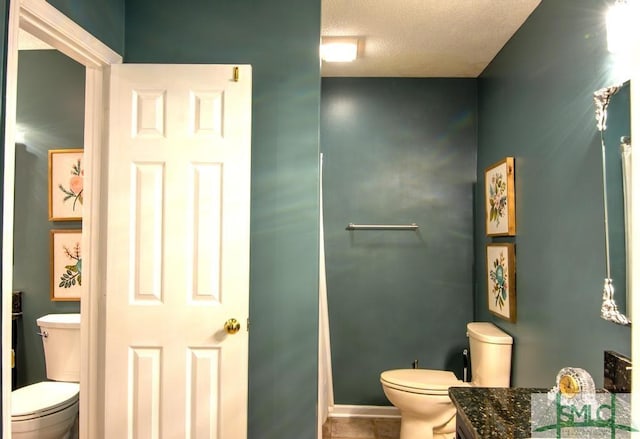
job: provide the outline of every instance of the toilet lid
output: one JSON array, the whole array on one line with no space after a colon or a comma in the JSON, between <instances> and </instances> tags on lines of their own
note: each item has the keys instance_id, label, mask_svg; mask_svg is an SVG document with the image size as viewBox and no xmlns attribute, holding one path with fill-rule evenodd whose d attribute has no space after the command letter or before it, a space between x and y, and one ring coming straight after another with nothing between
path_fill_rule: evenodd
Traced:
<instances>
[{"instance_id":1,"label":"toilet lid","mask_svg":"<svg viewBox=\"0 0 640 439\"><path fill-rule=\"evenodd\" d=\"M395 388L419 393L442 392L446 393L449 387L462 385L462 381L458 380L454 373L450 371L423 369L398 369L383 372L380 377L381 381Z\"/></svg>"},{"instance_id":2,"label":"toilet lid","mask_svg":"<svg viewBox=\"0 0 640 439\"><path fill-rule=\"evenodd\" d=\"M45 381L23 387L12 392L11 399L12 419L17 420L21 420L44 416L61 410L73 404L78 400L79 388L79 383L59 382L55 382Z\"/></svg>"}]
</instances>

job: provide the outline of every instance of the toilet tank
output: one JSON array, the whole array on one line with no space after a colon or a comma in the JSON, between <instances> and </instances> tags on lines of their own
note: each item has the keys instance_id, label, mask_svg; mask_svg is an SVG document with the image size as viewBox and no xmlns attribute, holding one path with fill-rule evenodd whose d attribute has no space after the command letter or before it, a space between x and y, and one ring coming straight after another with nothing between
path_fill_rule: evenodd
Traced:
<instances>
[{"instance_id":1,"label":"toilet tank","mask_svg":"<svg viewBox=\"0 0 640 439\"><path fill-rule=\"evenodd\" d=\"M46 370L47 378L54 381L79 382L80 356L80 314L49 314L37 319L37 324L40 329L44 350Z\"/></svg>"},{"instance_id":2,"label":"toilet tank","mask_svg":"<svg viewBox=\"0 0 640 439\"><path fill-rule=\"evenodd\" d=\"M472 385L482 387L510 387L510 382L511 358L513 338L490 322L473 322L467 324L467 336L469 337L471 361Z\"/></svg>"}]
</instances>

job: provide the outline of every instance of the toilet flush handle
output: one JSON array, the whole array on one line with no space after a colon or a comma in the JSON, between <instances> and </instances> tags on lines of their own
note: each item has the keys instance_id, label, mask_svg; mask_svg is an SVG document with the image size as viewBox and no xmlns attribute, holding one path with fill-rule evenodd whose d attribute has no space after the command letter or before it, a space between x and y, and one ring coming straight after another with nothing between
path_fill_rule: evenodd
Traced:
<instances>
[{"instance_id":1,"label":"toilet flush handle","mask_svg":"<svg viewBox=\"0 0 640 439\"><path fill-rule=\"evenodd\" d=\"M47 338L48 336L48 332L45 330L44 330L40 332L36 332L36 334L44 338Z\"/></svg>"},{"instance_id":2,"label":"toilet flush handle","mask_svg":"<svg viewBox=\"0 0 640 439\"><path fill-rule=\"evenodd\" d=\"M462 353L463 359L463 382L468 382L469 357L468 350L464 349Z\"/></svg>"}]
</instances>

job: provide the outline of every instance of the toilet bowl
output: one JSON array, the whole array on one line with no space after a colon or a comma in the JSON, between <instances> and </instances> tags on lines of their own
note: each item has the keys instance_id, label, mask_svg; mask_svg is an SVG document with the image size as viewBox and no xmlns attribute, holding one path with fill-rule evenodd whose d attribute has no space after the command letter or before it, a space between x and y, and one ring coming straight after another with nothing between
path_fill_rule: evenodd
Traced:
<instances>
[{"instance_id":1,"label":"toilet bowl","mask_svg":"<svg viewBox=\"0 0 640 439\"><path fill-rule=\"evenodd\" d=\"M455 431L455 417L456 411L448 396L449 387L470 385L461 381L450 371L445 371L422 369L398 369L383 372L380 378L384 393L391 403L400 410L402 416L401 439L410 438L452 438Z\"/></svg>"},{"instance_id":2,"label":"toilet bowl","mask_svg":"<svg viewBox=\"0 0 640 439\"><path fill-rule=\"evenodd\" d=\"M40 382L13 391L11 396L12 426L12 437L20 439L55 439L68 438L78 412L79 388L79 383L57 382Z\"/></svg>"},{"instance_id":3,"label":"toilet bowl","mask_svg":"<svg viewBox=\"0 0 640 439\"><path fill-rule=\"evenodd\" d=\"M462 382L450 371L423 369L398 369L381 372L380 379L383 390L388 400L400 411L401 417L400 439L429 439L433 438L444 439L453 439L455 435L455 424L456 410L448 395L448 387L475 386L509 387L512 338L494 325L486 322L472 322L467 325L467 334L470 340L472 383Z\"/></svg>"},{"instance_id":4,"label":"toilet bowl","mask_svg":"<svg viewBox=\"0 0 640 439\"><path fill-rule=\"evenodd\" d=\"M14 390L11 395L11 406L12 418L11 422L12 438L17 439L69 439L72 429L78 415L79 397L79 376L80 314L52 314L37 319L44 347L47 378L54 381L43 381Z\"/></svg>"}]
</instances>

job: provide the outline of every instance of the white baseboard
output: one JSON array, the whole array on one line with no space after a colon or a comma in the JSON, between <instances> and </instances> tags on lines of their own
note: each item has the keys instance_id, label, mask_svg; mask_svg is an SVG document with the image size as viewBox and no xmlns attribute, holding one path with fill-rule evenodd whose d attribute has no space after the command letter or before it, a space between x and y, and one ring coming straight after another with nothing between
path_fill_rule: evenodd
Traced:
<instances>
[{"instance_id":1,"label":"white baseboard","mask_svg":"<svg viewBox=\"0 0 640 439\"><path fill-rule=\"evenodd\" d=\"M329 418L336 418L359 417L371 418L372 417L381 418L400 418L400 412L396 407L390 406L375 406L353 405L335 405L329 408Z\"/></svg>"}]
</instances>

